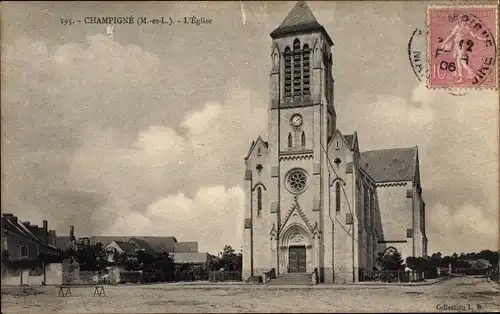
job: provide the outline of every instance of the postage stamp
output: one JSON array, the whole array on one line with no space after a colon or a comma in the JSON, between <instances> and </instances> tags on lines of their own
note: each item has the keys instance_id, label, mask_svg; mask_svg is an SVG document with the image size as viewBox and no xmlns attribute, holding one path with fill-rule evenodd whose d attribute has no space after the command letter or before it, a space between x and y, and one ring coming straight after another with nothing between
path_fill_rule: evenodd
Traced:
<instances>
[{"instance_id":1,"label":"postage stamp","mask_svg":"<svg viewBox=\"0 0 500 314\"><path fill-rule=\"evenodd\" d=\"M498 35L497 7L487 5L465 6L436 6L430 5L427 11L428 33L428 55L429 65L428 88L453 88L457 89L468 88L496 88L498 84L498 73L496 61L497 57L497 46L496 39Z\"/></svg>"}]
</instances>

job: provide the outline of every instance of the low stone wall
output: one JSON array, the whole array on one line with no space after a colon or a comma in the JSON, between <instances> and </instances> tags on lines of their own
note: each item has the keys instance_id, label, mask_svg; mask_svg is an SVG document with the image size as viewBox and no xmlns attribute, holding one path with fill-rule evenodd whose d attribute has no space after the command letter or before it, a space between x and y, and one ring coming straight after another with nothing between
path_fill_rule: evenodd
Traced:
<instances>
[{"instance_id":1,"label":"low stone wall","mask_svg":"<svg viewBox=\"0 0 500 314\"><path fill-rule=\"evenodd\" d=\"M14 270L6 269L2 274L2 285L26 285L35 286L42 285L44 278L42 270L35 272L28 270ZM45 276L46 280L45 285L58 285L62 284L63 280L62 263L54 263L46 265ZM34 272L37 275L33 275Z\"/></svg>"}]
</instances>

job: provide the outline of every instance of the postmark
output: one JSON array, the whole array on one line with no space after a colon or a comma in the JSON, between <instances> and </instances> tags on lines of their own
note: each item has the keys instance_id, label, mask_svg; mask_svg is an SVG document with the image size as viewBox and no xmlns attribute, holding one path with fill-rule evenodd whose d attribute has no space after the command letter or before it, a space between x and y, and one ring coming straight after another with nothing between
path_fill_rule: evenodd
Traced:
<instances>
[{"instance_id":1,"label":"postmark","mask_svg":"<svg viewBox=\"0 0 500 314\"><path fill-rule=\"evenodd\" d=\"M428 88L450 88L457 89L480 88L497 88L498 84L497 53L496 39L498 35L497 6L476 5L478 6L429 6L427 11L428 33L427 41L429 67Z\"/></svg>"},{"instance_id":2,"label":"postmark","mask_svg":"<svg viewBox=\"0 0 500 314\"><path fill-rule=\"evenodd\" d=\"M408 42L408 55L411 68L418 80L422 82L426 82L428 77L428 70L427 55L425 49L425 39L426 33L424 30L417 28L413 32Z\"/></svg>"}]
</instances>

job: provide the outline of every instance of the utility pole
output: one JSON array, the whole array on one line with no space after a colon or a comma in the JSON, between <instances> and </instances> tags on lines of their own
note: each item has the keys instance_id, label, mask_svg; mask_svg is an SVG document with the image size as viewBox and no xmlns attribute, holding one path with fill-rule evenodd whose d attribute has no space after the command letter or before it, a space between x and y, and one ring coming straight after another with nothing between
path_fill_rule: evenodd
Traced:
<instances>
[{"instance_id":1,"label":"utility pole","mask_svg":"<svg viewBox=\"0 0 500 314\"><path fill-rule=\"evenodd\" d=\"M40 251L47 253L46 250L47 250L48 242L48 222L47 220L43 220L44 237L44 241L45 247ZM47 255L48 254L42 254L42 258L45 260L42 260L43 274L43 284L45 287L46 283L46 266L45 259Z\"/></svg>"}]
</instances>

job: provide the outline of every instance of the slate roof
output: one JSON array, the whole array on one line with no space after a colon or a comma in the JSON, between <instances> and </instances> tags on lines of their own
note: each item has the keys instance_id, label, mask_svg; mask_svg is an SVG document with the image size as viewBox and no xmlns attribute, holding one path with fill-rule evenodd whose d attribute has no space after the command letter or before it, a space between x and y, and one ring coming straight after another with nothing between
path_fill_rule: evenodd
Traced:
<instances>
[{"instance_id":1,"label":"slate roof","mask_svg":"<svg viewBox=\"0 0 500 314\"><path fill-rule=\"evenodd\" d=\"M89 241L93 244L99 242L103 244L103 245L107 245L113 241L125 242L129 242L133 239L142 248L149 250L172 252L174 251L177 240L175 237L167 236L168 237L158 236L91 236Z\"/></svg>"},{"instance_id":2,"label":"slate roof","mask_svg":"<svg viewBox=\"0 0 500 314\"><path fill-rule=\"evenodd\" d=\"M298 33L312 31L321 31L327 39L332 46L333 43L323 26L319 24L309 7L305 1L298 1L283 21L270 35L273 39L285 35L292 33Z\"/></svg>"},{"instance_id":3,"label":"slate roof","mask_svg":"<svg viewBox=\"0 0 500 314\"><path fill-rule=\"evenodd\" d=\"M348 135L343 135L344 138L348 144L350 149L354 148L353 147L354 138L354 134L350 134Z\"/></svg>"},{"instance_id":4,"label":"slate roof","mask_svg":"<svg viewBox=\"0 0 500 314\"><path fill-rule=\"evenodd\" d=\"M363 152L361 154L360 166L372 177L375 182L379 183L384 182L413 181L415 172L417 153L417 147L413 147L409 148L400 148L376 150Z\"/></svg>"},{"instance_id":5,"label":"slate roof","mask_svg":"<svg viewBox=\"0 0 500 314\"><path fill-rule=\"evenodd\" d=\"M131 237L129 241L134 240L141 246L141 248L147 249L147 246L151 247L154 251L158 252L162 251L167 252L174 252L175 248L175 244L177 243L177 239L174 237L166 237L146 236L142 236L140 237ZM138 243L142 243L142 245Z\"/></svg>"},{"instance_id":6,"label":"slate roof","mask_svg":"<svg viewBox=\"0 0 500 314\"><path fill-rule=\"evenodd\" d=\"M265 147L268 148L268 141L264 141L260 135L259 135L257 139L258 140L252 141L252 142L249 149L247 154L245 158L244 158L246 161L252 152L256 144L260 141L262 141Z\"/></svg>"},{"instance_id":7,"label":"slate roof","mask_svg":"<svg viewBox=\"0 0 500 314\"><path fill-rule=\"evenodd\" d=\"M196 242L179 242L175 243L175 252L178 253L197 253L198 251L198 243Z\"/></svg>"},{"instance_id":8,"label":"slate roof","mask_svg":"<svg viewBox=\"0 0 500 314\"><path fill-rule=\"evenodd\" d=\"M130 238L131 245L135 243L136 247L143 249L151 253L155 253L156 251L153 247L152 245L151 245L146 241L142 239L133 237L135 238Z\"/></svg>"},{"instance_id":9,"label":"slate roof","mask_svg":"<svg viewBox=\"0 0 500 314\"><path fill-rule=\"evenodd\" d=\"M36 229L33 227L28 227L21 222L16 223L5 217L10 214L5 214L1 219L1 223L2 233L11 234L15 234L43 246L47 247L51 249L57 250L57 247L52 245L47 244L39 237L33 232ZM36 233L41 233L38 229Z\"/></svg>"},{"instance_id":10,"label":"slate roof","mask_svg":"<svg viewBox=\"0 0 500 314\"><path fill-rule=\"evenodd\" d=\"M172 256L174 260L175 263L184 264L201 264L207 262L209 256L208 253L173 253Z\"/></svg>"},{"instance_id":11,"label":"slate roof","mask_svg":"<svg viewBox=\"0 0 500 314\"><path fill-rule=\"evenodd\" d=\"M114 241L123 251L125 254L130 255L135 254L136 249L140 249L139 248L136 244L128 242L116 241Z\"/></svg>"}]
</instances>

